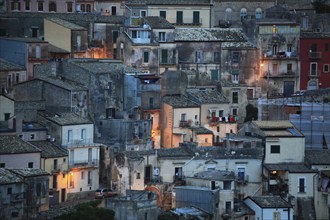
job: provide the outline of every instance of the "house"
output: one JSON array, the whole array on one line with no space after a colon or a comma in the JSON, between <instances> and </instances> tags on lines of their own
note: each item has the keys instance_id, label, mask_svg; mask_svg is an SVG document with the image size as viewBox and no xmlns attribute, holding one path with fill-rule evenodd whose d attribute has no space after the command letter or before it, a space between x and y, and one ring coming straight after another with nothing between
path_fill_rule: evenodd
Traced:
<instances>
[{"instance_id":1,"label":"house","mask_svg":"<svg viewBox=\"0 0 330 220\"><path fill-rule=\"evenodd\" d=\"M38 113L38 121L42 124L47 127L51 136L50 140L54 141L55 144L59 145L68 151L68 169L64 177L67 181L67 192L62 191L61 193L67 193L66 200L72 200L81 197L85 197L94 193L95 190L99 188L99 176L100 148L103 144L94 143L94 126L92 122L73 113L62 113L54 114L40 110ZM58 179L58 181L63 181L65 180Z\"/></svg>"},{"instance_id":2,"label":"house","mask_svg":"<svg viewBox=\"0 0 330 220\"><path fill-rule=\"evenodd\" d=\"M260 68L259 79L263 80L262 90L267 96L267 98L284 97L290 96L296 91L300 90L299 72L300 72L298 48L299 48L300 24L293 21L287 20L262 19L256 21L256 25L258 36L258 44L260 48L262 56L260 62Z\"/></svg>"},{"instance_id":3,"label":"house","mask_svg":"<svg viewBox=\"0 0 330 220\"><path fill-rule=\"evenodd\" d=\"M37 38L19 37L0 37L0 58L4 59L9 62L24 67L26 70L26 78L24 72L19 71L18 74L15 74L15 77L11 75L10 84L11 85L24 81L28 79L32 79L34 76L34 68L35 66L48 61L48 42ZM16 50L17 51L21 51L21 53L17 54Z\"/></svg>"},{"instance_id":4,"label":"house","mask_svg":"<svg viewBox=\"0 0 330 220\"><path fill-rule=\"evenodd\" d=\"M157 205L157 198L156 193L150 191L140 190L127 190L125 194L126 196L117 197L113 197L109 198L104 201L106 209L107 208L114 210L116 214L114 220L128 219L136 220L143 219L150 220L157 219L159 214L162 213L160 209Z\"/></svg>"},{"instance_id":5,"label":"house","mask_svg":"<svg viewBox=\"0 0 330 220\"><path fill-rule=\"evenodd\" d=\"M49 209L48 185L49 179L49 173L46 172L40 169L24 168L18 169L20 168L0 168L1 177L0 180L0 186L2 194L0 198L1 202L0 216L4 219L11 219L18 218L16 219L30 218L32 219L37 217L40 211L45 211Z\"/></svg>"},{"instance_id":6,"label":"house","mask_svg":"<svg viewBox=\"0 0 330 220\"><path fill-rule=\"evenodd\" d=\"M189 141L192 137L187 136L190 127L199 127L199 123L195 123L200 121L200 106L195 102L187 97L183 95L177 95L173 96L163 96L162 99L163 104L162 105L162 122L163 126L161 132L161 139L161 146L165 148L169 148L178 147L180 142Z\"/></svg>"},{"instance_id":7,"label":"house","mask_svg":"<svg viewBox=\"0 0 330 220\"><path fill-rule=\"evenodd\" d=\"M68 151L64 148L56 145L50 140L46 140L42 141L37 141L29 142L41 150L41 169L42 169L50 174L49 179L49 204L52 205L58 204L62 202L66 201L68 189L69 189L68 184L68 171L69 171L68 167L69 163L68 156Z\"/></svg>"},{"instance_id":8,"label":"house","mask_svg":"<svg viewBox=\"0 0 330 220\"><path fill-rule=\"evenodd\" d=\"M305 205L312 203L314 192L314 178L317 172L304 164L305 150L305 137L293 124L288 121L253 121L244 125L245 126L241 129L254 137L258 137L262 138L265 151L265 155L263 161L263 179L264 185L263 190L264 194L269 193L273 195L280 195L289 199L293 202L295 215L303 218L304 214L299 214L304 210L298 205L298 201L303 200L307 200Z\"/></svg>"},{"instance_id":9,"label":"house","mask_svg":"<svg viewBox=\"0 0 330 220\"><path fill-rule=\"evenodd\" d=\"M1 81L0 88L1 94L9 93L12 89L14 84L16 84L27 79L27 75L26 70L23 65L19 65L12 63L9 62L4 59L0 59L0 77Z\"/></svg>"},{"instance_id":10,"label":"house","mask_svg":"<svg viewBox=\"0 0 330 220\"><path fill-rule=\"evenodd\" d=\"M329 61L330 51L329 47L330 41L330 36L329 32L324 33L316 32L302 32L300 36L300 67L301 71L300 76L300 90L310 90L326 88L330 88L330 59Z\"/></svg>"},{"instance_id":11,"label":"house","mask_svg":"<svg viewBox=\"0 0 330 220\"><path fill-rule=\"evenodd\" d=\"M30 13L35 12L43 13L50 12L65 13L69 13L76 12L75 7L75 2L67 2L63 0L57 1L52 1L48 0L41 2L40 2L36 0L27 1L29 2L18 0L20 1L16 1L12 0L8 2L8 12L26 12Z\"/></svg>"},{"instance_id":12,"label":"house","mask_svg":"<svg viewBox=\"0 0 330 220\"><path fill-rule=\"evenodd\" d=\"M259 69L258 60L259 62L259 55L258 50L255 46L248 42L247 38L242 29L208 28L181 28L179 29L175 29L175 42L177 46L178 54L178 64L180 70L195 70L199 72L198 79L196 82L197 85L214 84L219 81L229 81L237 84L239 83L246 84L253 87L257 86L256 73Z\"/></svg>"},{"instance_id":13,"label":"house","mask_svg":"<svg viewBox=\"0 0 330 220\"><path fill-rule=\"evenodd\" d=\"M211 24L211 18L210 16L212 7L212 3L208 0L196 1L197 0L191 1L186 0L178 2L179 1L172 1L165 2L154 0L150 1L146 1L139 4L134 1L125 1L126 9L126 13L130 16L158 16L163 18L167 20L176 27L185 27L187 26L192 27L196 27L209 28Z\"/></svg>"},{"instance_id":14,"label":"house","mask_svg":"<svg viewBox=\"0 0 330 220\"><path fill-rule=\"evenodd\" d=\"M10 97L4 94L1 94L0 97L0 122L7 121L12 117L14 116L14 100Z\"/></svg>"},{"instance_id":15,"label":"house","mask_svg":"<svg viewBox=\"0 0 330 220\"><path fill-rule=\"evenodd\" d=\"M330 151L327 149L313 149L309 148L305 150L305 163L309 165L313 169L320 171L315 179L317 188L314 188L314 202L316 217L316 219L325 219L329 218L330 213L328 208L330 204L330 186L329 182L330 178Z\"/></svg>"},{"instance_id":16,"label":"house","mask_svg":"<svg viewBox=\"0 0 330 220\"><path fill-rule=\"evenodd\" d=\"M124 14L125 9L123 5L122 7L122 1L118 0L114 1L110 1L112 2L104 1L94 1L94 4L95 12L100 12L104 15L110 16L109 15L115 16L117 15L119 16L123 16Z\"/></svg>"},{"instance_id":17,"label":"house","mask_svg":"<svg viewBox=\"0 0 330 220\"><path fill-rule=\"evenodd\" d=\"M127 17L122 34L118 38L117 43L120 47L119 56L123 63L138 69L142 72L154 74L159 74L166 69L175 69L177 61L176 56L176 46L174 42L174 26L169 23L168 21L161 17L140 17Z\"/></svg>"},{"instance_id":18,"label":"house","mask_svg":"<svg viewBox=\"0 0 330 220\"><path fill-rule=\"evenodd\" d=\"M265 10L270 7L275 5L275 1L259 1L254 4L248 4L244 1L235 1L235 4L231 1L227 0L228 1L214 1L213 4L212 19L213 23L212 27L232 28L241 27L242 25L242 21L246 20L255 19L260 19L264 18L265 14Z\"/></svg>"},{"instance_id":19,"label":"house","mask_svg":"<svg viewBox=\"0 0 330 220\"><path fill-rule=\"evenodd\" d=\"M293 208L291 204L279 196L248 196L248 197L244 199L244 203L250 207L255 213L255 218L258 219L280 219L287 220L294 219L293 217L294 211L293 213Z\"/></svg>"},{"instance_id":20,"label":"house","mask_svg":"<svg viewBox=\"0 0 330 220\"><path fill-rule=\"evenodd\" d=\"M52 53L57 53L56 48L66 51L66 58L76 58L85 57L88 47L88 32L85 28L70 22L57 18L46 18L44 21L44 39L49 42L51 46L49 52ZM51 48L56 47L53 49Z\"/></svg>"},{"instance_id":21,"label":"house","mask_svg":"<svg viewBox=\"0 0 330 220\"><path fill-rule=\"evenodd\" d=\"M0 156L1 160L0 167L3 168L32 168L41 169L41 150L29 143L24 141L16 135L0 135Z\"/></svg>"},{"instance_id":22,"label":"house","mask_svg":"<svg viewBox=\"0 0 330 220\"><path fill-rule=\"evenodd\" d=\"M218 147L196 147L196 143L188 142L180 144L180 147L168 149L159 149L144 151L127 151L120 153L114 155L114 164L112 173L117 175L113 176L113 180L112 185L114 189L122 192L126 189L144 190L150 190L157 193L159 199L157 204L165 210L173 208L171 196L173 187L187 185L187 180L193 178L195 174L210 170L218 170L233 171L235 175L233 180L231 180L231 187L235 189L235 198L241 199L246 195L254 194L261 195L262 187L261 172L262 174L261 164L263 156L263 148L227 149ZM205 180L209 187L211 190L211 180ZM220 183L219 187L224 187ZM201 186L205 187L205 184Z\"/></svg>"}]
</instances>

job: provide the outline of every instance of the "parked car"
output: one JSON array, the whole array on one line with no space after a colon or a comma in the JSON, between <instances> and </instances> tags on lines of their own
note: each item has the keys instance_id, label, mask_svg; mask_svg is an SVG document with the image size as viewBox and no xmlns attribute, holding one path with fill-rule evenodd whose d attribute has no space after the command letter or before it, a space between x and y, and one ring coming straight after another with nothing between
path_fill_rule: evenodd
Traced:
<instances>
[{"instance_id":1,"label":"parked car","mask_svg":"<svg viewBox=\"0 0 330 220\"><path fill-rule=\"evenodd\" d=\"M117 193L110 189L104 188L102 188L95 191L95 197L96 199L100 199L108 197L116 196L117 194Z\"/></svg>"}]
</instances>

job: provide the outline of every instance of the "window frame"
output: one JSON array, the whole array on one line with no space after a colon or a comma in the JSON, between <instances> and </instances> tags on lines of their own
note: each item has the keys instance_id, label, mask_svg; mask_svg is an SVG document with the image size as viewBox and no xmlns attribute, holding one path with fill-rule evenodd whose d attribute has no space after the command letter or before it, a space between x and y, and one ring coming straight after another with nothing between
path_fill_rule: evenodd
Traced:
<instances>
[{"instance_id":1,"label":"window frame","mask_svg":"<svg viewBox=\"0 0 330 220\"><path fill-rule=\"evenodd\" d=\"M270 153L273 154L280 154L281 153L281 149L280 151L281 148L280 145L270 145Z\"/></svg>"}]
</instances>

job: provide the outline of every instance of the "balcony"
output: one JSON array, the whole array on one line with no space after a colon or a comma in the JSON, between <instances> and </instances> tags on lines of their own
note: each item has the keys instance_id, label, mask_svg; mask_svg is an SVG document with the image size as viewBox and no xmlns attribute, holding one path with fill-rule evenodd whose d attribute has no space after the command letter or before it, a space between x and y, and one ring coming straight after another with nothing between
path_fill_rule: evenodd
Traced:
<instances>
[{"instance_id":1,"label":"balcony","mask_svg":"<svg viewBox=\"0 0 330 220\"><path fill-rule=\"evenodd\" d=\"M249 179L249 176L247 175L237 175L236 174L235 179L238 185L239 184L247 184Z\"/></svg>"},{"instance_id":2,"label":"balcony","mask_svg":"<svg viewBox=\"0 0 330 220\"><path fill-rule=\"evenodd\" d=\"M173 176L173 183L178 186L179 186L183 185L182 186L186 185L185 177L181 175L177 175Z\"/></svg>"},{"instance_id":3,"label":"balcony","mask_svg":"<svg viewBox=\"0 0 330 220\"><path fill-rule=\"evenodd\" d=\"M63 164L61 164L54 166L53 164L51 167L51 173L54 174L59 173L65 171L63 170L64 166Z\"/></svg>"},{"instance_id":4,"label":"balcony","mask_svg":"<svg viewBox=\"0 0 330 220\"><path fill-rule=\"evenodd\" d=\"M99 160L95 159L91 160L78 160L70 161L69 164L69 169L76 167L98 167L99 165Z\"/></svg>"},{"instance_id":5,"label":"balcony","mask_svg":"<svg viewBox=\"0 0 330 220\"><path fill-rule=\"evenodd\" d=\"M230 115L228 116L222 117L218 117L212 116L214 117L208 117L209 121L209 125L214 126L219 124L220 123L236 123L237 121L237 116Z\"/></svg>"},{"instance_id":6,"label":"balcony","mask_svg":"<svg viewBox=\"0 0 330 220\"><path fill-rule=\"evenodd\" d=\"M322 57L322 52L309 52L309 59L321 59Z\"/></svg>"},{"instance_id":7,"label":"balcony","mask_svg":"<svg viewBox=\"0 0 330 220\"><path fill-rule=\"evenodd\" d=\"M298 76L299 75L295 72L291 71L286 71L288 72L275 73L271 73L265 72L264 74L264 78L297 78Z\"/></svg>"},{"instance_id":8,"label":"balcony","mask_svg":"<svg viewBox=\"0 0 330 220\"><path fill-rule=\"evenodd\" d=\"M179 125L179 127L184 128L192 127L191 126L192 121L190 120L186 121L184 120L180 120Z\"/></svg>"},{"instance_id":9,"label":"balcony","mask_svg":"<svg viewBox=\"0 0 330 220\"><path fill-rule=\"evenodd\" d=\"M197 19L189 18L182 18L184 19L180 22L181 21L177 21L171 24L176 25L188 26L201 25L202 23L202 18ZM172 20L174 19L170 19L168 20Z\"/></svg>"},{"instance_id":10,"label":"balcony","mask_svg":"<svg viewBox=\"0 0 330 220\"><path fill-rule=\"evenodd\" d=\"M89 138L91 139L81 139L67 140L63 140L64 146L71 147L79 147L92 146L96 146L96 144L94 144L93 139L94 138Z\"/></svg>"},{"instance_id":11,"label":"balcony","mask_svg":"<svg viewBox=\"0 0 330 220\"><path fill-rule=\"evenodd\" d=\"M274 53L270 51L269 51L265 53L264 54L264 55L262 59L266 60L279 59L296 59L298 58L298 54L295 52L291 52L283 51Z\"/></svg>"}]
</instances>

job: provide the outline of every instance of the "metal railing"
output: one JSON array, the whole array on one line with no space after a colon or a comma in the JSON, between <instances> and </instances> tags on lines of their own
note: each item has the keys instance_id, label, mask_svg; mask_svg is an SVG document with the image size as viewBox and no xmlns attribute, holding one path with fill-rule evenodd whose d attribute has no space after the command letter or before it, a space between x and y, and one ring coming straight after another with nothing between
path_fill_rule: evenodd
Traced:
<instances>
[{"instance_id":1,"label":"metal railing","mask_svg":"<svg viewBox=\"0 0 330 220\"><path fill-rule=\"evenodd\" d=\"M69 169L75 167L98 167L99 165L99 160L95 159L91 159L93 160L78 160L70 161L69 164Z\"/></svg>"}]
</instances>

